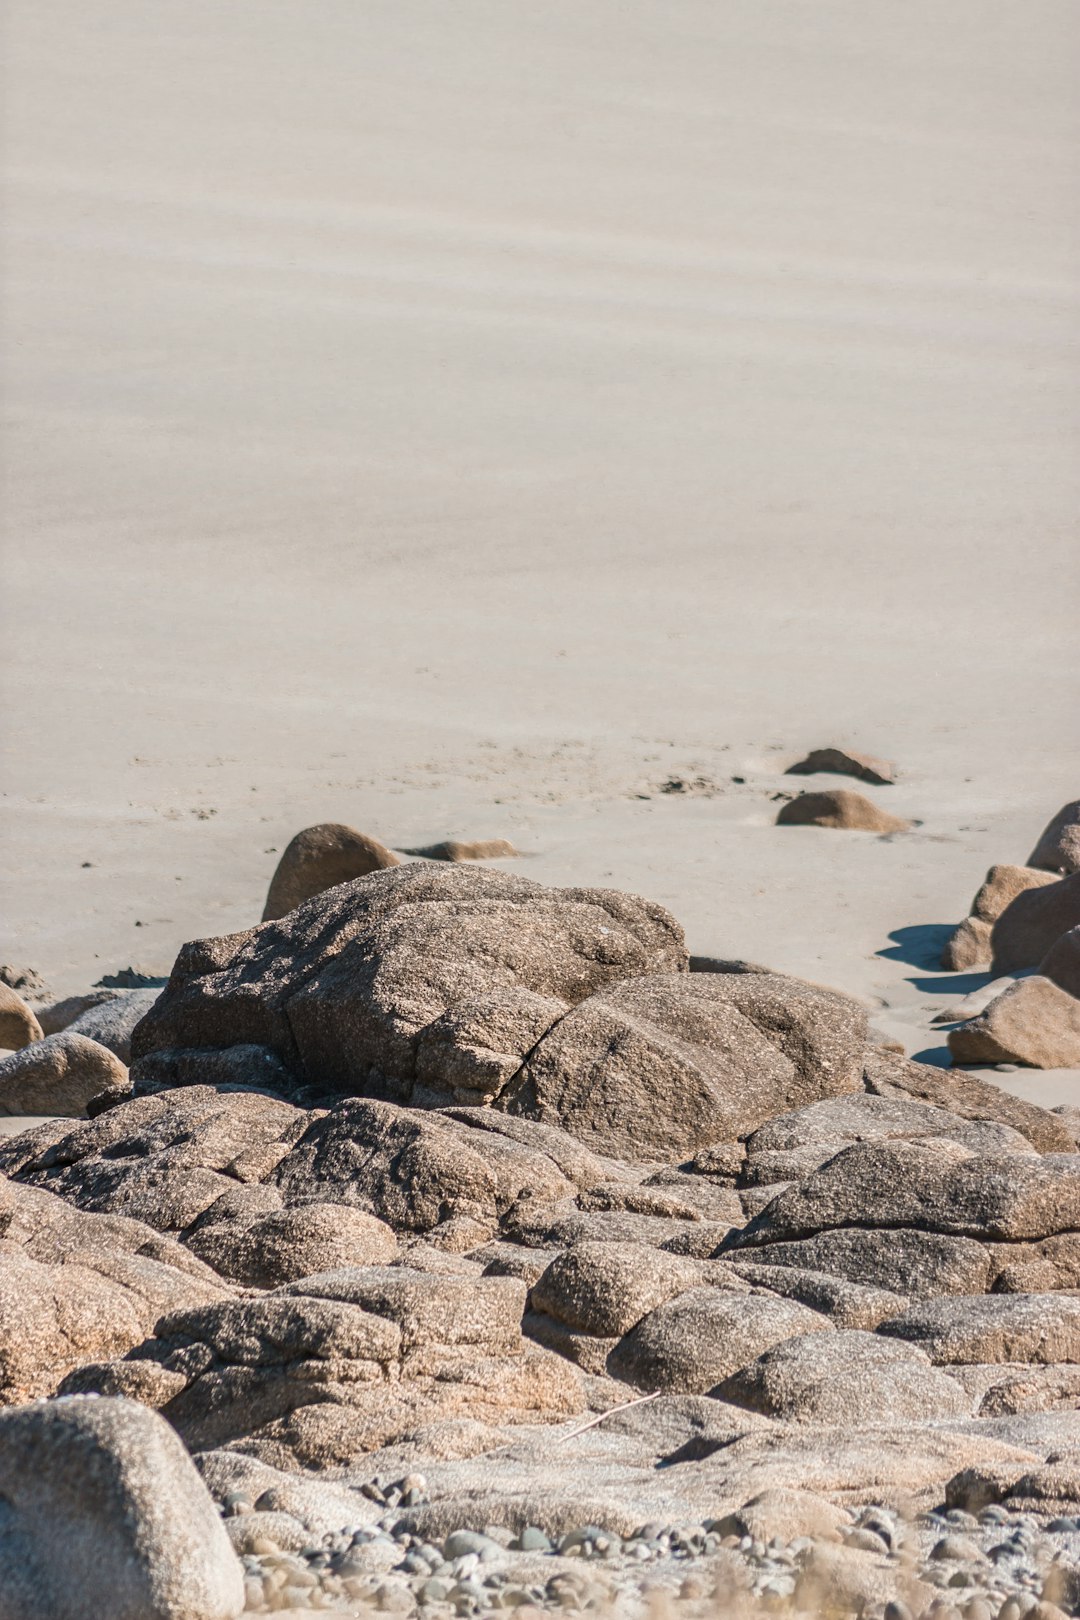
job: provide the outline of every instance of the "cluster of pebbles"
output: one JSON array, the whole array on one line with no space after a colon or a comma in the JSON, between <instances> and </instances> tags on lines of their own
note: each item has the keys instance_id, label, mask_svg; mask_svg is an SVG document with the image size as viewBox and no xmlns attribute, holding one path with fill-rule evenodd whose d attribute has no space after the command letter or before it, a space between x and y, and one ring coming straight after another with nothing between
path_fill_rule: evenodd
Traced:
<instances>
[{"instance_id":1,"label":"cluster of pebbles","mask_svg":"<svg viewBox=\"0 0 1080 1620\"><path fill-rule=\"evenodd\" d=\"M536 1526L514 1535L494 1525L482 1531L455 1530L439 1546L413 1535L390 1512L383 1523L327 1537L292 1554L270 1544L243 1556L247 1613L299 1610L422 1614L437 1619L513 1609L525 1620L531 1611L660 1613L673 1604L687 1617L745 1610L779 1613L821 1612L821 1586L814 1573L823 1545L810 1536L764 1541L733 1531L730 1519L709 1520L697 1525L646 1524L625 1538L595 1526L583 1526L551 1539ZM988 1505L977 1517L957 1508L926 1514L911 1524L881 1505L864 1508L838 1545L877 1555L885 1572L902 1570L940 1593L918 1613L894 1597L876 1607L883 1620L1055 1620L1074 1607L1073 1570L1080 1555L1080 1519L1065 1517L1047 1521ZM251 1506L238 1498L225 1511L240 1515Z\"/></svg>"}]
</instances>

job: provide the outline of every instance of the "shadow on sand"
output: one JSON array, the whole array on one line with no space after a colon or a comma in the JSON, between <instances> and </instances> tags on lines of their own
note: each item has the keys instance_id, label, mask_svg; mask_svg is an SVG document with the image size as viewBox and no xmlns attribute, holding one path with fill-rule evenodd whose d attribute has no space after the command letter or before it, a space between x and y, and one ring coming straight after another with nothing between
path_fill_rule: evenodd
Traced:
<instances>
[{"instance_id":1,"label":"shadow on sand","mask_svg":"<svg viewBox=\"0 0 1080 1620\"><path fill-rule=\"evenodd\" d=\"M999 976L989 971L967 973L945 974L939 977L911 977L908 982L921 992L940 995L954 994L958 997L963 997L986 986Z\"/></svg>"},{"instance_id":2,"label":"shadow on sand","mask_svg":"<svg viewBox=\"0 0 1080 1620\"><path fill-rule=\"evenodd\" d=\"M951 1055L947 1046L933 1046L912 1054L912 1061L943 1068L951 1068Z\"/></svg>"},{"instance_id":3,"label":"shadow on sand","mask_svg":"<svg viewBox=\"0 0 1080 1620\"><path fill-rule=\"evenodd\" d=\"M904 927L894 930L887 937L896 943L891 947L880 950L877 955L885 959L896 960L924 969L939 969L944 946L955 928L955 924L925 924Z\"/></svg>"}]
</instances>

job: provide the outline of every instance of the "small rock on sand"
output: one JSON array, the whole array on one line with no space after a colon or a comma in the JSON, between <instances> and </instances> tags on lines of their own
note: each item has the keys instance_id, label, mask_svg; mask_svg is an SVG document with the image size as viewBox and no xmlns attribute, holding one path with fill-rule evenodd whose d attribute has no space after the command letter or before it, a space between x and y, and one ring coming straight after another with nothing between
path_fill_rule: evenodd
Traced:
<instances>
[{"instance_id":1,"label":"small rock on sand","mask_svg":"<svg viewBox=\"0 0 1080 1620\"><path fill-rule=\"evenodd\" d=\"M1080 798L1065 805L1051 821L1043 832L1029 860L1029 865L1060 873L1072 873L1080 871Z\"/></svg>"},{"instance_id":2,"label":"small rock on sand","mask_svg":"<svg viewBox=\"0 0 1080 1620\"><path fill-rule=\"evenodd\" d=\"M128 1072L124 1064L107 1048L84 1036L66 1031L34 1043L0 1060L0 1112L7 1114L46 1114L64 1117L83 1116L91 1099L103 1091L128 1087Z\"/></svg>"},{"instance_id":3,"label":"small rock on sand","mask_svg":"<svg viewBox=\"0 0 1080 1620\"><path fill-rule=\"evenodd\" d=\"M864 830L881 834L910 829L912 823L883 810L863 795L851 790L833 789L803 793L782 806L777 817L777 825L808 825L847 830Z\"/></svg>"},{"instance_id":4,"label":"small rock on sand","mask_svg":"<svg viewBox=\"0 0 1080 1620\"><path fill-rule=\"evenodd\" d=\"M470 841L462 841L450 839L426 847L407 850L407 854L432 860L456 862L493 860L519 857L520 853L509 840L501 839Z\"/></svg>"},{"instance_id":5,"label":"small rock on sand","mask_svg":"<svg viewBox=\"0 0 1080 1620\"><path fill-rule=\"evenodd\" d=\"M788 767L786 774L806 775L824 773L846 775L875 785L887 785L896 781L896 767L892 762L856 752L834 747L827 747L813 750L802 760Z\"/></svg>"}]
</instances>

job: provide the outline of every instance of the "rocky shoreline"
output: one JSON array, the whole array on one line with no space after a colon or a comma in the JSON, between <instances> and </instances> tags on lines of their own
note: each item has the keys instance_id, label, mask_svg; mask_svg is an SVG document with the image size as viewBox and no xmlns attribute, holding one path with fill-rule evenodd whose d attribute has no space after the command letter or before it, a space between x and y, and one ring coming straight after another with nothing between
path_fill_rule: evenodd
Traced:
<instances>
[{"instance_id":1,"label":"rocky shoreline","mask_svg":"<svg viewBox=\"0 0 1080 1620\"><path fill-rule=\"evenodd\" d=\"M743 963L690 961L679 923L658 904L608 889L553 889L451 856L402 862L367 839L368 874L340 881L343 840L312 839L300 851L335 862L329 887L310 871L275 875L277 894L309 896L246 932L185 945L165 986L124 987L35 1011L9 990L0 1010L14 1054L0 1061L0 1105L55 1116L0 1143L0 1619L232 1620L239 1614L311 1610L464 1616L500 1609L641 1615L775 1612L911 1620L1048 1620L1080 1610L1080 1114L1018 1100L973 1075L923 1066L874 1039L862 1004L841 992ZM983 890L966 941L1046 972L1023 978L969 1023L1012 1047L1069 1040L1078 928L1075 823L1062 812L1039 845L1044 860L993 917Z\"/></svg>"}]
</instances>

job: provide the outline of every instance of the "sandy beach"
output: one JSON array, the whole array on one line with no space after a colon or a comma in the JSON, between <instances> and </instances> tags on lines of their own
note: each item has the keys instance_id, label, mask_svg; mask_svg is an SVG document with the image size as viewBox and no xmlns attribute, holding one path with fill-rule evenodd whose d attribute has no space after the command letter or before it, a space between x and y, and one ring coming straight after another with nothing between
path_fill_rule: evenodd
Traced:
<instances>
[{"instance_id":1,"label":"sandy beach","mask_svg":"<svg viewBox=\"0 0 1080 1620\"><path fill-rule=\"evenodd\" d=\"M400 848L447 836L512 838L530 878L631 888L680 916L695 951L745 957L873 997L876 1028L936 1062L947 1057L930 1017L986 976L939 974L939 949L993 860L1023 861L1048 817L1076 792L1077 196L1076 9L1058 0L1025 5L635 4L261 3L14 0L7 23L5 324L8 338L3 609L2 959L38 969L59 994L130 963L165 973L182 941L257 921L278 853L302 825L339 819ZM921 825L892 838L773 826L786 763L831 742L895 759L901 780L871 796ZM1033 1101L1080 1101L1075 1074L999 1075Z\"/></svg>"}]
</instances>

